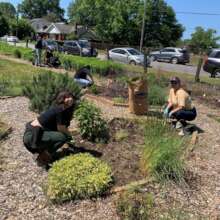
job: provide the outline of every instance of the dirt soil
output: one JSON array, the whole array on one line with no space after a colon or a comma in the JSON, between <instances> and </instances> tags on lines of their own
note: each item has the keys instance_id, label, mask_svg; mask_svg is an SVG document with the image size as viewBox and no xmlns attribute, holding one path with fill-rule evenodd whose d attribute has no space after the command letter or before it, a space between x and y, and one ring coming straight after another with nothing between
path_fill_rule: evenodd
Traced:
<instances>
[{"instance_id":1,"label":"dirt soil","mask_svg":"<svg viewBox=\"0 0 220 220\"><path fill-rule=\"evenodd\" d=\"M137 181L143 179L144 175L140 172L139 165L140 158L139 157L141 152L139 146L144 144L143 136L143 132L139 126L132 120L125 119L121 118L115 118L109 122L110 134L111 138L108 144L96 144L86 141L82 141L80 135L75 136L76 146L85 148L87 150L98 151L96 152L102 154L101 158L108 163L111 167L113 171L114 176L115 186L121 186L129 183L133 181ZM116 136L119 131L123 131L126 135L126 138L118 140Z\"/></svg>"}]
</instances>

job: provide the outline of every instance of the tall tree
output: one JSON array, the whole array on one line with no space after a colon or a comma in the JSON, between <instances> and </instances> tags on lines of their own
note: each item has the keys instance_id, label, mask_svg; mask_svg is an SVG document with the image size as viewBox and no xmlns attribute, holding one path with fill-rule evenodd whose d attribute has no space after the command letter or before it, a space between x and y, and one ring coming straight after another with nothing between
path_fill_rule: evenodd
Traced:
<instances>
[{"instance_id":1,"label":"tall tree","mask_svg":"<svg viewBox=\"0 0 220 220\"><path fill-rule=\"evenodd\" d=\"M60 0L22 0L24 1L20 4L19 5L19 12L21 13L22 17L30 19L36 18L40 18L46 16L50 16L48 15L53 14L53 17L56 16L56 21L62 21L64 18L64 11L60 6Z\"/></svg>"},{"instance_id":2,"label":"tall tree","mask_svg":"<svg viewBox=\"0 0 220 220\"><path fill-rule=\"evenodd\" d=\"M5 16L3 17L10 18L15 18L16 16L16 10L14 6L10 3L6 2L0 2L0 12Z\"/></svg>"},{"instance_id":3,"label":"tall tree","mask_svg":"<svg viewBox=\"0 0 220 220\"><path fill-rule=\"evenodd\" d=\"M9 25L6 19L2 14L0 11L0 37L1 37L9 33Z\"/></svg>"},{"instance_id":4,"label":"tall tree","mask_svg":"<svg viewBox=\"0 0 220 220\"><path fill-rule=\"evenodd\" d=\"M18 22L14 19L10 21L10 30L11 34L15 36L17 32L17 37L20 39L25 39L27 37L31 37L34 33L34 31L32 27L29 23L29 22L24 19L19 19Z\"/></svg>"},{"instance_id":5,"label":"tall tree","mask_svg":"<svg viewBox=\"0 0 220 220\"><path fill-rule=\"evenodd\" d=\"M215 35L217 34L217 31L213 29L209 29L205 30L204 28L200 27L196 27L195 31L191 36L190 42L189 43L191 50L195 53L204 52L208 50L208 49L212 47L213 48L218 47L218 40L220 40L220 37Z\"/></svg>"},{"instance_id":6,"label":"tall tree","mask_svg":"<svg viewBox=\"0 0 220 220\"><path fill-rule=\"evenodd\" d=\"M69 17L72 21L95 28L96 31L101 38L112 41L114 43L131 44L138 45L140 40L141 33L141 29L144 6L143 0L114 0L116 1L108 0L75 0L69 5L68 12ZM173 9L164 2L164 0L148 0L145 32L144 43L145 46L161 46L174 45L177 40L181 37L184 29L177 21Z\"/></svg>"}]
</instances>

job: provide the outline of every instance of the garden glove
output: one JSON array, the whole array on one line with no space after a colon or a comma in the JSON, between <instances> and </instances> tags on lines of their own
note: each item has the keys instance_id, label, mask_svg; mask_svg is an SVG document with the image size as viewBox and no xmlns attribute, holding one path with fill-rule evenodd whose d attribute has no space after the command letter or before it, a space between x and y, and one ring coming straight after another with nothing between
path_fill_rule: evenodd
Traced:
<instances>
[{"instance_id":1,"label":"garden glove","mask_svg":"<svg viewBox=\"0 0 220 220\"><path fill-rule=\"evenodd\" d=\"M170 108L166 107L163 113L164 117L167 118L169 117L169 109Z\"/></svg>"},{"instance_id":2,"label":"garden glove","mask_svg":"<svg viewBox=\"0 0 220 220\"><path fill-rule=\"evenodd\" d=\"M168 115L169 118L171 118L173 113L172 110Z\"/></svg>"}]
</instances>

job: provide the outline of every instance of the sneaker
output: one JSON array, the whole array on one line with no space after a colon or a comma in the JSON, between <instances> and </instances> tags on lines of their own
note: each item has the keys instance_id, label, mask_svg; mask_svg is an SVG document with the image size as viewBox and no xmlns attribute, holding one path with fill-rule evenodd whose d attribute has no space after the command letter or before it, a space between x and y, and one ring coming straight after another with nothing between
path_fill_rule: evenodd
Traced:
<instances>
[{"instance_id":1,"label":"sneaker","mask_svg":"<svg viewBox=\"0 0 220 220\"><path fill-rule=\"evenodd\" d=\"M176 124L175 128L178 129L184 128L183 127L183 125L179 120Z\"/></svg>"},{"instance_id":2,"label":"sneaker","mask_svg":"<svg viewBox=\"0 0 220 220\"><path fill-rule=\"evenodd\" d=\"M182 128L178 134L180 136L185 136L184 128L183 130Z\"/></svg>"}]
</instances>

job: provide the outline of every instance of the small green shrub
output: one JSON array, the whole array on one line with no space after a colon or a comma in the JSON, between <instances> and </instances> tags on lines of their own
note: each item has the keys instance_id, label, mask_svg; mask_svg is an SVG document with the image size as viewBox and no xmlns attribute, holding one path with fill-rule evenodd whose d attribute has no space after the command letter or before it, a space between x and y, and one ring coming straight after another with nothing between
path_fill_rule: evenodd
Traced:
<instances>
[{"instance_id":1,"label":"small green shrub","mask_svg":"<svg viewBox=\"0 0 220 220\"><path fill-rule=\"evenodd\" d=\"M21 52L19 51L21 50L15 49L14 51L14 55L15 57L20 59L22 56Z\"/></svg>"},{"instance_id":2,"label":"small green shrub","mask_svg":"<svg viewBox=\"0 0 220 220\"><path fill-rule=\"evenodd\" d=\"M67 157L61 160L54 163L48 174L47 195L50 199L56 202L62 202L70 200L88 198L97 196L101 195L107 191L111 185L112 181L112 174L111 170L108 165L100 160L95 158L88 154L79 154Z\"/></svg>"},{"instance_id":3,"label":"small green shrub","mask_svg":"<svg viewBox=\"0 0 220 220\"><path fill-rule=\"evenodd\" d=\"M118 199L116 203L116 206L117 212L121 218L121 219L132 220L146 220L150 219L150 214L153 204L153 200L152 195L148 193L147 194L133 190L135 191L127 191L121 194Z\"/></svg>"},{"instance_id":4,"label":"small green shrub","mask_svg":"<svg viewBox=\"0 0 220 220\"><path fill-rule=\"evenodd\" d=\"M181 161L181 156L183 153L185 142L185 140L180 138L174 133L166 122L162 120L156 119L150 119L146 122L145 129L145 143L141 161L142 167L145 171L153 174L161 181L172 180L176 182L183 180L184 172L184 165L182 159Z\"/></svg>"},{"instance_id":5,"label":"small green shrub","mask_svg":"<svg viewBox=\"0 0 220 220\"><path fill-rule=\"evenodd\" d=\"M113 97L113 102L117 104L117 103L121 104L125 104L126 103L126 99L122 97L115 97L114 99Z\"/></svg>"},{"instance_id":6,"label":"small green shrub","mask_svg":"<svg viewBox=\"0 0 220 220\"><path fill-rule=\"evenodd\" d=\"M90 88L89 86L89 91L93 94L98 95L100 92L95 84L93 84Z\"/></svg>"},{"instance_id":7,"label":"small green shrub","mask_svg":"<svg viewBox=\"0 0 220 220\"><path fill-rule=\"evenodd\" d=\"M101 110L96 107L92 104L85 101L78 106L78 108L74 114L79 123L80 133L82 137L89 140L89 141L98 142L107 142L109 138L109 135L107 123L101 116Z\"/></svg>"},{"instance_id":8,"label":"small green shrub","mask_svg":"<svg viewBox=\"0 0 220 220\"><path fill-rule=\"evenodd\" d=\"M41 112L48 109L52 104L54 100L56 94L60 91L64 89L67 89L71 91L79 98L81 94L80 93L80 89L78 85L66 74L65 75L52 73L53 72L45 72L33 77L33 81L27 85L25 85L23 91L23 95L27 96L30 100L31 104L30 109L39 112Z\"/></svg>"}]
</instances>

